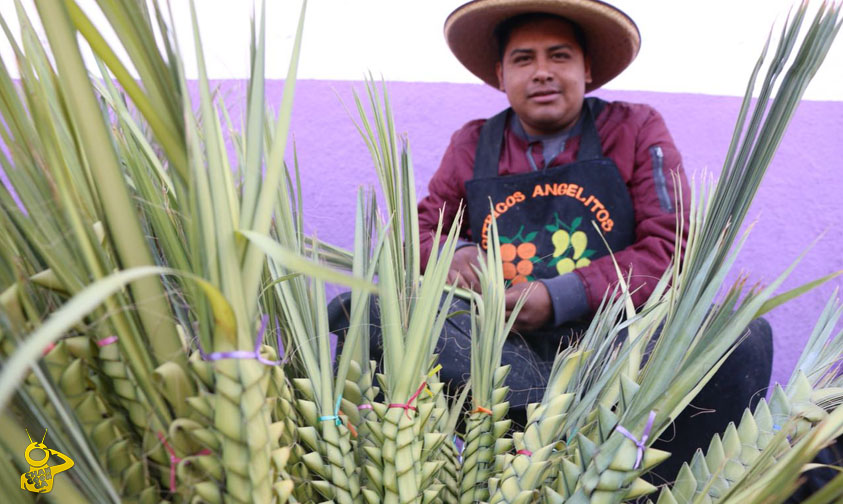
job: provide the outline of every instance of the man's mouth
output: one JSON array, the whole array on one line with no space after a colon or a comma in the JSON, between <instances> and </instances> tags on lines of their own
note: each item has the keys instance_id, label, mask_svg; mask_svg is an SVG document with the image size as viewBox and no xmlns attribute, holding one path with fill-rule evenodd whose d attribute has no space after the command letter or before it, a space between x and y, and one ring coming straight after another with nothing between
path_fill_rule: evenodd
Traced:
<instances>
[{"instance_id":1,"label":"man's mouth","mask_svg":"<svg viewBox=\"0 0 843 504\"><path fill-rule=\"evenodd\" d=\"M528 98L532 100L540 103L549 102L555 100L560 93L560 91L553 89L543 89L541 90L534 91L528 94Z\"/></svg>"}]
</instances>

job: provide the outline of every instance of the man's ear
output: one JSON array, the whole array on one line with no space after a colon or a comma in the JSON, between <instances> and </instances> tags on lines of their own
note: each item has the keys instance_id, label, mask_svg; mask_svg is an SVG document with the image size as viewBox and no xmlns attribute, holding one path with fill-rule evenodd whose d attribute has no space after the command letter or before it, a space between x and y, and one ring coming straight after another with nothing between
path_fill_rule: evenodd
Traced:
<instances>
[{"instance_id":1,"label":"man's ear","mask_svg":"<svg viewBox=\"0 0 843 504\"><path fill-rule=\"evenodd\" d=\"M592 82L591 67L590 57L586 55L584 58L585 83L590 83Z\"/></svg>"},{"instance_id":2,"label":"man's ear","mask_svg":"<svg viewBox=\"0 0 843 504\"><path fill-rule=\"evenodd\" d=\"M504 91L505 93L505 90L503 82L503 74L502 65L500 61L496 63L495 69L498 81L498 87L500 91Z\"/></svg>"}]
</instances>

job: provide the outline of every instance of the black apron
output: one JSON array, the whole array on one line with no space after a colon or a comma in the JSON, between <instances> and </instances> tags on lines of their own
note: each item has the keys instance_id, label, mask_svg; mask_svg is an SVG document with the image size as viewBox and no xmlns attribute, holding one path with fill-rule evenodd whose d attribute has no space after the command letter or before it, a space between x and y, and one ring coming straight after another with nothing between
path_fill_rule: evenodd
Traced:
<instances>
[{"instance_id":1,"label":"black apron","mask_svg":"<svg viewBox=\"0 0 843 504\"><path fill-rule=\"evenodd\" d=\"M481 130L476 152L473 179L466 182L467 201L472 237L484 250L488 248L487 233L491 223L493 207L499 233L505 278L512 284L550 278L586 266L593 260L609 253L599 233L603 235L611 250L617 252L632 244L635 237L634 209L627 187L613 160L603 156L601 141L597 132L594 119L606 103L596 98L587 98L583 108L581 141L575 162L524 174L497 176L506 123L511 109L507 109L488 120ZM599 234L592 222L598 223Z\"/></svg>"}]
</instances>

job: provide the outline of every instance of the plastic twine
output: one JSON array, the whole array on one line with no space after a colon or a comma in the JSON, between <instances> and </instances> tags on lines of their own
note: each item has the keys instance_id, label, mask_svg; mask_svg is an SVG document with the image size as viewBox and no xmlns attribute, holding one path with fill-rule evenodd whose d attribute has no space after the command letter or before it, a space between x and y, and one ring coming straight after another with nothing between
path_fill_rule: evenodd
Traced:
<instances>
[{"instance_id":1,"label":"plastic twine","mask_svg":"<svg viewBox=\"0 0 843 504\"><path fill-rule=\"evenodd\" d=\"M170 465L169 480L171 493L176 493L176 467L183 459L177 456L176 455L174 450L167 442L165 438L161 432L156 432L157 436L169 454ZM204 449L197 453L197 455L210 455L212 452L208 449Z\"/></svg>"},{"instance_id":2,"label":"plastic twine","mask_svg":"<svg viewBox=\"0 0 843 504\"><path fill-rule=\"evenodd\" d=\"M516 453L518 455L524 455L529 457L532 456L532 452L530 450L522 449L521 450L517 450Z\"/></svg>"},{"instance_id":3,"label":"plastic twine","mask_svg":"<svg viewBox=\"0 0 843 504\"><path fill-rule=\"evenodd\" d=\"M358 434L355 428L349 419L346 417L345 425L346 427L354 438L358 437ZM340 412L340 415L345 416L344 414Z\"/></svg>"},{"instance_id":4,"label":"plastic twine","mask_svg":"<svg viewBox=\"0 0 843 504\"><path fill-rule=\"evenodd\" d=\"M342 399L342 395L340 395L337 400L335 406L333 415L321 416L318 418L318 422L334 420L336 426L342 426L342 421L339 415L340 408Z\"/></svg>"},{"instance_id":5,"label":"plastic twine","mask_svg":"<svg viewBox=\"0 0 843 504\"><path fill-rule=\"evenodd\" d=\"M42 356L46 356L47 355L55 348L56 344L51 342L52 343L47 344L42 352Z\"/></svg>"},{"instance_id":6,"label":"plastic twine","mask_svg":"<svg viewBox=\"0 0 843 504\"><path fill-rule=\"evenodd\" d=\"M421 392L427 388L427 379L431 377L443 367L440 363L428 373L427 377L421 384L413 395L410 397L406 403L392 403L388 404L388 408L399 408L404 409L408 418L411 418L409 414L409 410L417 411L417 408L411 405L413 401L417 399ZM433 397L433 394L428 388L428 393Z\"/></svg>"},{"instance_id":7,"label":"plastic twine","mask_svg":"<svg viewBox=\"0 0 843 504\"><path fill-rule=\"evenodd\" d=\"M334 411L334 415L320 416L318 419L319 422L326 421L334 421L336 426L340 426L343 425L343 421L341 417L344 416L340 409L342 400L342 396L340 395L337 400ZM346 417L345 424L346 428L349 430L353 437L357 437L357 431L348 419Z\"/></svg>"},{"instance_id":8,"label":"plastic twine","mask_svg":"<svg viewBox=\"0 0 843 504\"><path fill-rule=\"evenodd\" d=\"M570 443L574 438L577 434L578 430L578 427L575 427L572 431L566 438L566 439L562 440L566 447L568 447Z\"/></svg>"},{"instance_id":9,"label":"plastic twine","mask_svg":"<svg viewBox=\"0 0 843 504\"><path fill-rule=\"evenodd\" d=\"M656 416L655 411L651 411L649 415L648 420L643 432L640 440L636 439L627 429L620 425L616 426L616 430L629 439L637 446L637 455L635 464L632 469L638 469L642 461L644 452L646 448L646 444Z\"/></svg>"},{"instance_id":10,"label":"plastic twine","mask_svg":"<svg viewBox=\"0 0 843 504\"><path fill-rule=\"evenodd\" d=\"M357 409L360 410L373 410L373 406L371 404L365 403L367 404L362 404L357 406Z\"/></svg>"},{"instance_id":11,"label":"plastic twine","mask_svg":"<svg viewBox=\"0 0 843 504\"><path fill-rule=\"evenodd\" d=\"M438 372L442 369L442 366L443 365L439 364L436 366L428 373L427 378L431 378ZM434 397L434 395L432 391L431 391L429 387L425 386L425 389L430 397Z\"/></svg>"},{"instance_id":12,"label":"plastic twine","mask_svg":"<svg viewBox=\"0 0 843 504\"><path fill-rule=\"evenodd\" d=\"M100 347L102 347L110 345L116 342L117 342L118 338L116 335L113 335L99 340L95 343Z\"/></svg>"},{"instance_id":13,"label":"plastic twine","mask_svg":"<svg viewBox=\"0 0 843 504\"><path fill-rule=\"evenodd\" d=\"M114 335L101 339L96 342L97 346L102 347L115 343L118 339L117 335ZM42 352L42 356L46 356L56 347L56 343L52 342L47 344Z\"/></svg>"},{"instance_id":14,"label":"plastic twine","mask_svg":"<svg viewBox=\"0 0 843 504\"><path fill-rule=\"evenodd\" d=\"M204 351L200 343L198 343L198 350L203 361L214 361L230 359L256 360L263 364L270 366L276 366L282 364L284 360L279 360L271 361L261 356L259 352L268 321L268 316L264 315L261 319L261 326L255 342L255 346L253 351L239 350L224 352L214 352L209 354ZM278 344L279 349L282 346L280 336L277 332Z\"/></svg>"},{"instance_id":15,"label":"plastic twine","mask_svg":"<svg viewBox=\"0 0 843 504\"><path fill-rule=\"evenodd\" d=\"M783 428L779 425L774 423L772 426L772 430L775 432L780 432L782 429ZM786 438L788 441L789 442L793 441L790 435L787 435Z\"/></svg>"},{"instance_id":16,"label":"plastic twine","mask_svg":"<svg viewBox=\"0 0 843 504\"><path fill-rule=\"evenodd\" d=\"M477 406L474 410L469 413L469 414L480 413L484 413L490 416L494 415L493 414L492 410L489 409L481 406Z\"/></svg>"},{"instance_id":17,"label":"plastic twine","mask_svg":"<svg viewBox=\"0 0 843 504\"><path fill-rule=\"evenodd\" d=\"M463 454L465 447L465 441L457 436L456 432L453 436L453 443L458 453L458 461L461 465L463 462Z\"/></svg>"},{"instance_id":18,"label":"plastic twine","mask_svg":"<svg viewBox=\"0 0 843 504\"><path fill-rule=\"evenodd\" d=\"M417 408L410 404L419 396L426 386L426 382L423 382L416 391L409 399L406 403L392 403L388 404L388 408L399 408L404 409L406 414L408 418L411 418L409 414L409 410L417 411Z\"/></svg>"}]
</instances>

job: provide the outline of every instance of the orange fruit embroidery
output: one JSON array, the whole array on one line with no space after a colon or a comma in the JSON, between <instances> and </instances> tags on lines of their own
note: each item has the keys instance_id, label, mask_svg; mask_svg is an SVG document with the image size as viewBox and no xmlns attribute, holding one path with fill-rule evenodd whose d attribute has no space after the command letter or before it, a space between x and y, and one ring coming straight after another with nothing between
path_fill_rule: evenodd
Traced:
<instances>
[{"instance_id":1,"label":"orange fruit embroidery","mask_svg":"<svg viewBox=\"0 0 843 504\"><path fill-rule=\"evenodd\" d=\"M523 259L517 263L516 267L517 271L520 275L527 276L531 274L533 270L533 263L527 259Z\"/></svg>"},{"instance_id":2,"label":"orange fruit embroidery","mask_svg":"<svg viewBox=\"0 0 843 504\"><path fill-rule=\"evenodd\" d=\"M531 258L535 256L537 251L536 247L533 243L529 242L525 242L518 245L517 250L517 254L519 258L526 260Z\"/></svg>"},{"instance_id":3,"label":"orange fruit embroidery","mask_svg":"<svg viewBox=\"0 0 843 504\"><path fill-rule=\"evenodd\" d=\"M517 273L516 266L511 262L504 262L502 266L503 266L503 275L505 280L511 280L516 277Z\"/></svg>"},{"instance_id":4,"label":"orange fruit embroidery","mask_svg":"<svg viewBox=\"0 0 843 504\"><path fill-rule=\"evenodd\" d=\"M535 231L522 235L525 226L521 226L517 233L512 237L501 236L500 255L502 266L504 279L511 282L511 284L515 284L534 280L532 275L535 263L541 262L541 259L536 256L537 252L537 248L535 244L531 242L539 233Z\"/></svg>"},{"instance_id":5,"label":"orange fruit embroidery","mask_svg":"<svg viewBox=\"0 0 843 504\"><path fill-rule=\"evenodd\" d=\"M511 243L505 243L500 245L501 260L505 262L512 262L516 258L516 254L517 250L515 245Z\"/></svg>"}]
</instances>

